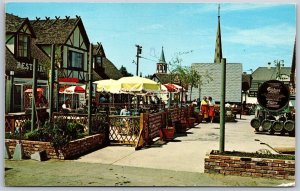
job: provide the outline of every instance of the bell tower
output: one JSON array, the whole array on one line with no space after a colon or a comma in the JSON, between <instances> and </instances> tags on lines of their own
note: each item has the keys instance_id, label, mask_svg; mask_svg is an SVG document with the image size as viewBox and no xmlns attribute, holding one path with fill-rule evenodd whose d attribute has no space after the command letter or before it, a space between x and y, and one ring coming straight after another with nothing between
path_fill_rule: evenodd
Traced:
<instances>
[{"instance_id":1,"label":"bell tower","mask_svg":"<svg viewBox=\"0 0 300 191\"><path fill-rule=\"evenodd\" d=\"M165 60L164 51L162 46L162 50L160 58L158 64L157 62L157 66L156 73L167 73L167 64Z\"/></svg>"}]
</instances>

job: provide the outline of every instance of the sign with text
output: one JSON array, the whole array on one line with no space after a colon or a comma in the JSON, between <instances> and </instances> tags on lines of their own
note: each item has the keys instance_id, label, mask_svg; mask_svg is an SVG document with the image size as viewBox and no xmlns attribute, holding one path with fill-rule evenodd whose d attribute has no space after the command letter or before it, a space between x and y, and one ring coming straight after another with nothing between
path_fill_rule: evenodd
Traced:
<instances>
[{"instance_id":1,"label":"sign with text","mask_svg":"<svg viewBox=\"0 0 300 191\"><path fill-rule=\"evenodd\" d=\"M17 62L17 68L19 69L32 71L33 69L33 64L31 63ZM39 65L37 65L37 71L40 72L44 72L45 70L43 66Z\"/></svg>"},{"instance_id":2,"label":"sign with text","mask_svg":"<svg viewBox=\"0 0 300 191\"><path fill-rule=\"evenodd\" d=\"M283 109L284 109L289 102L289 98L290 96L288 87L282 82L277 80L270 80L265 82L259 87L257 96L257 100L260 105L264 108L271 111L277 111Z\"/></svg>"}]
</instances>

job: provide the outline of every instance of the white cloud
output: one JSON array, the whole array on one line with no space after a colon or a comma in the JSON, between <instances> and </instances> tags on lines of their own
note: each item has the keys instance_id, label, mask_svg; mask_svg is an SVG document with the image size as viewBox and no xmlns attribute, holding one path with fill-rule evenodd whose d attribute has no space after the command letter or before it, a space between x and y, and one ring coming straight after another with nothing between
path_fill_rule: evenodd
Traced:
<instances>
[{"instance_id":1,"label":"white cloud","mask_svg":"<svg viewBox=\"0 0 300 191\"><path fill-rule=\"evenodd\" d=\"M279 46L279 45L283 46L290 45L294 42L295 34L295 27L285 24L278 24L280 25L270 26L265 26L260 28L244 29L225 27L223 27L224 31L222 35L225 38L221 39L228 42L235 43L245 45L252 45L275 46Z\"/></svg>"}]
</instances>

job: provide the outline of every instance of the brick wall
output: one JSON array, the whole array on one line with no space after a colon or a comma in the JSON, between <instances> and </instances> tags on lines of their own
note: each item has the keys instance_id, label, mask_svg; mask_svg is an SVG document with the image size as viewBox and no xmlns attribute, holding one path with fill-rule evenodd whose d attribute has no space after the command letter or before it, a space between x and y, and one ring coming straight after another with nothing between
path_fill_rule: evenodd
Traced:
<instances>
[{"instance_id":1,"label":"brick wall","mask_svg":"<svg viewBox=\"0 0 300 191\"><path fill-rule=\"evenodd\" d=\"M45 150L47 154L48 158L59 159L68 159L70 158L79 156L83 154L97 149L102 147L104 144L104 134L97 134L95 135L89 136L84 138L71 141L67 147L62 151L55 151L55 149L51 146L50 142L31 141L25 140L20 140L20 143L22 143L24 154L26 157L30 157L30 155L38 151L40 151ZM11 155L13 155L14 150L18 141L19 140L11 139L6 139L5 141L8 145Z\"/></svg>"},{"instance_id":2,"label":"brick wall","mask_svg":"<svg viewBox=\"0 0 300 191\"><path fill-rule=\"evenodd\" d=\"M288 179L295 180L295 160L282 160L276 159L258 158L238 157L234 156L212 155L208 155L208 158L205 158L205 168L204 173L214 173L226 175L250 176L255 177L263 177L281 179Z\"/></svg>"}]
</instances>

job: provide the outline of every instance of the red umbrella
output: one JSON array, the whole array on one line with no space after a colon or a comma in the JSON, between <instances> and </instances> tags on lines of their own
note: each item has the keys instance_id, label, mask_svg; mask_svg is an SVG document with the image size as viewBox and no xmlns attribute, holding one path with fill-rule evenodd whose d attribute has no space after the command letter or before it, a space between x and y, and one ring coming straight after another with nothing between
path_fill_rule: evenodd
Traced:
<instances>
[{"instance_id":1,"label":"red umbrella","mask_svg":"<svg viewBox=\"0 0 300 191\"><path fill-rule=\"evenodd\" d=\"M45 90L42 88L37 88L37 92L43 92ZM33 90L31 89L26 89L25 92L28 93L32 93Z\"/></svg>"},{"instance_id":2,"label":"red umbrella","mask_svg":"<svg viewBox=\"0 0 300 191\"><path fill-rule=\"evenodd\" d=\"M178 92L178 88L173 84L167 83L169 84L164 84L164 85L167 89L169 92Z\"/></svg>"},{"instance_id":3,"label":"red umbrella","mask_svg":"<svg viewBox=\"0 0 300 191\"><path fill-rule=\"evenodd\" d=\"M64 90L64 93L85 93L85 89L81 86L71 86L67 88Z\"/></svg>"}]
</instances>

